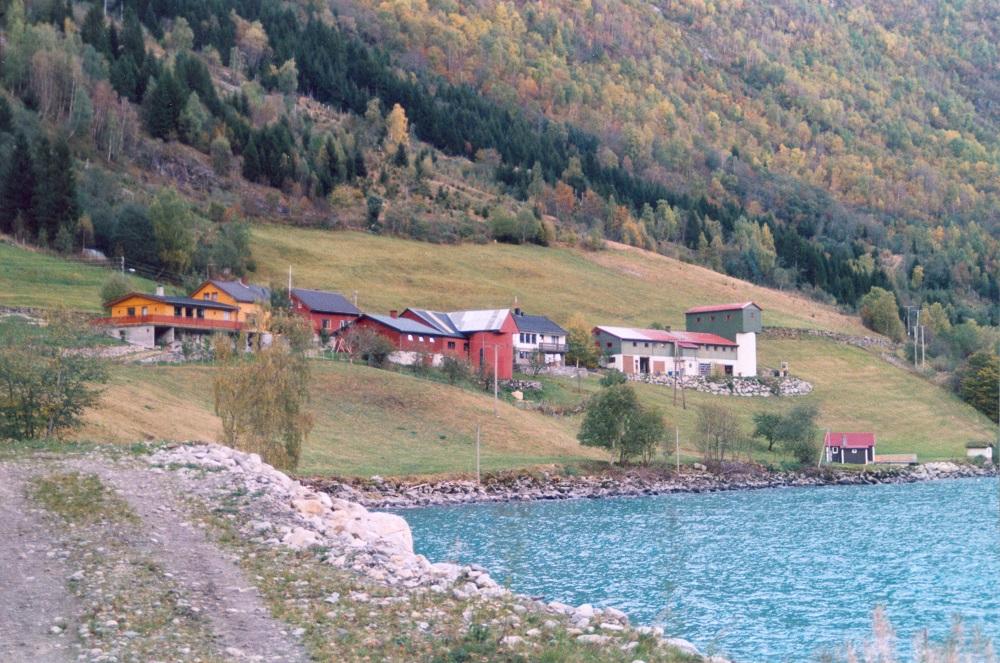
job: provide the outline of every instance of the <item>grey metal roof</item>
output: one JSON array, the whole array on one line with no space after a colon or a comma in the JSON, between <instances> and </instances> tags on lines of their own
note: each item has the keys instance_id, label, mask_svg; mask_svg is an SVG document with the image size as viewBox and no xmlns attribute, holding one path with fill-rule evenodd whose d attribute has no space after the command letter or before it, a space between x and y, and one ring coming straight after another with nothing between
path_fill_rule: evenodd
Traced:
<instances>
[{"instance_id":1,"label":"grey metal roof","mask_svg":"<svg viewBox=\"0 0 1000 663\"><path fill-rule=\"evenodd\" d=\"M567 331L545 316L519 314L515 312L514 319L519 332L524 332L567 336Z\"/></svg>"},{"instance_id":2,"label":"grey metal roof","mask_svg":"<svg viewBox=\"0 0 1000 663\"><path fill-rule=\"evenodd\" d=\"M298 288L292 288L291 294L302 302L309 310L324 313L335 313L349 315L360 315L361 311L345 297L339 293Z\"/></svg>"},{"instance_id":3,"label":"grey metal roof","mask_svg":"<svg viewBox=\"0 0 1000 663\"><path fill-rule=\"evenodd\" d=\"M176 305L191 306L224 310L237 310L237 307L223 303L187 297L177 296L172 296L146 295L149 297L168 303Z\"/></svg>"},{"instance_id":4,"label":"grey metal roof","mask_svg":"<svg viewBox=\"0 0 1000 663\"><path fill-rule=\"evenodd\" d=\"M382 315L364 314L364 317L374 320L401 333L452 337L457 338L464 338L459 334L444 332L416 321L406 318L386 316Z\"/></svg>"},{"instance_id":5,"label":"grey metal roof","mask_svg":"<svg viewBox=\"0 0 1000 663\"><path fill-rule=\"evenodd\" d=\"M464 334L482 331L499 331L510 312L510 309L493 309L444 312L416 309L407 309L430 325L444 332L455 334Z\"/></svg>"},{"instance_id":6,"label":"grey metal roof","mask_svg":"<svg viewBox=\"0 0 1000 663\"><path fill-rule=\"evenodd\" d=\"M211 283L227 293L237 301L246 303L262 301L268 301L270 298L270 289L264 286L249 284L236 280L231 281L212 279Z\"/></svg>"}]
</instances>

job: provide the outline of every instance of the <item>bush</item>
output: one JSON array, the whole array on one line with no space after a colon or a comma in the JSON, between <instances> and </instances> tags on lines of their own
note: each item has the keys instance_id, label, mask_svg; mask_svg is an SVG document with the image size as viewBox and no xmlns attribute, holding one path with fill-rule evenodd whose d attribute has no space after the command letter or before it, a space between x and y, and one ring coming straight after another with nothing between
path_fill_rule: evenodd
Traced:
<instances>
[{"instance_id":1,"label":"bush","mask_svg":"<svg viewBox=\"0 0 1000 663\"><path fill-rule=\"evenodd\" d=\"M447 356L443 359L440 367L442 372L449 384L454 385L468 380L471 375L471 369L468 363L456 357Z\"/></svg>"},{"instance_id":2,"label":"bush","mask_svg":"<svg viewBox=\"0 0 1000 663\"><path fill-rule=\"evenodd\" d=\"M870 329L886 336L897 342L903 339L904 333L903 325L899 317L895 294L879 287L873 287L862 299L860 303L860 314L863 324Z\"/></svg>"},{"instance_id":3,"label":"bush","mask_svg":"<svg viewBox=\"0 0 1000 663\"><path fill-rule=\"evenodd\" d=\"M213 139L210 145L210 151L213 168L216 174L222 177L226 177L230 174L232 159L231 145L227 138L223 135L219 135Z\"/></svg>"},{"instance_id":4,"label":"bush","mask_svg":"<svg viewBox=\"0 0 1000 663\"><path fill-rule=\"evenodd\" d=\"M124 275L119 272L113 272L105 281L100 291L101 301L102 305L119 298L127 294L132 290L130 282Z\"/></svg>"}]
</instances>

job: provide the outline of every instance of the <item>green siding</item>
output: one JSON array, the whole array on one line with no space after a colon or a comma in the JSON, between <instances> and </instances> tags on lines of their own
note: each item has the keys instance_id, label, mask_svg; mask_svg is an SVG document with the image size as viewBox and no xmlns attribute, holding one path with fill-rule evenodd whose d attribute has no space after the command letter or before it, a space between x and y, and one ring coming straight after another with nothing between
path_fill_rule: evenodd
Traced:
<instances>
[{"instance_id":1,"label":"green siding","mask_svg":"<svg viewBox=\"0 0 1000 663\"><path fill-rule=\"evenodd\" d=\"M761 311L754 306L749 306L741 310L736 310L686 314L686 331L713 333L735 342L737 333L761 332L762 328Z\"/></svg>"}]
</instances>

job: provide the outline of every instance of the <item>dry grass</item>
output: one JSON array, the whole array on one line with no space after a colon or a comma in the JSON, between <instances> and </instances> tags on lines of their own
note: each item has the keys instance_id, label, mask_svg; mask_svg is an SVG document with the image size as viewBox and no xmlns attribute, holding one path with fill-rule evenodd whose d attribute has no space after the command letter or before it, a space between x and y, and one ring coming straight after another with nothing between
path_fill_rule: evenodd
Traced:
<instances>
[{"instance_id":1,"label":"dry grass","mask_svg":"<svg viewBox=\"0 0 1000 663\"><path fill-rule=\"evenodd\" d=\"M475 429L478 422L482 427L481 464L485 471L601 458L600 453L580 447L575 438L575 422L548 417L518 409L501 401L495 418L491 396L419 379L411 376L330 361L318 361L313 364L314 392L310 408L317 414L315 427L303 450L301 474L402 475L475 472ZM85 415L85 426L75 435L81 439L96 439L127 443L142 439L217 440L222 426L212 410L211 368L203 366L161 367L130 367L117 368L99 406Z\"/></svg>"},{"instance_id":2,"label":"dry grass","mask_svg":"<svg viewBox=\"0 0 1000 663\"><path fill-rule=\"evenodd\" d=\"M253 251L260 267L259 278L284 284L291 264L294 282L302 286L339 291L349 296L357 290L360 308L377 312L409 306L439 308L510 306L516 301L529 312L543 313L562 323L578 311L591 323L648 325L654 321L682 327L684 309L702 303L756 300L765 310L765 324L829 329L851 333L865 333L858 320L804 297L757 286L699 267L645 251L615 245L611 250L593 253L573 249L499 244L444 246L354 232L340 232L262 225L253 229Z\"/></svg>"}]
</instances>

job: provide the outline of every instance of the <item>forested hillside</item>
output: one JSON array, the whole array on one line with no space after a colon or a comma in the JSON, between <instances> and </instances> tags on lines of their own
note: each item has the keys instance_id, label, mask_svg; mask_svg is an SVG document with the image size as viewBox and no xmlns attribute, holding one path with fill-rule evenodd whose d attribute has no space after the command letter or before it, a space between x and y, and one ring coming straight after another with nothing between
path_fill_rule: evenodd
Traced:
<instances>
[{"instance_id":1,"label":"forested hillside","mask_svg":"<svg viewBox=\"0 0 1000 663\"><path fill-rule=\"evenodd\" d=\"M933 365L948 372L993 341L980 325L997 323L1000 156L997 139L997 23L984 0L923 6L879 2L851 10L833 4L747 3L380 3L340 0L332 5L234 0L127 0L108 3L5 0L0 111L0 233L66 254L93 248L151 278L187 285L208 275L254 273L249 228L261 219L333 230L351 228L436 242L563 243L599 250L606 238L663 253L756 283L794 289L860 314L874 330L901 338L903 305L924 308Z\"/></svg>"},{"instance_id":2,"label":"forested hillside","mask_svg":"<svg viewBox=\"0 0 1000 663\"><path fill-rule=\"evenodd\" d=\"M758 0L616 0L478 3L336 0L345 22L400 53L400 63L472 86L493 98L590 131L599 139L598 161L689 196L706 196L713 204L740 204L749 216L774 215L778 228L791 226L803 237L818 239L826 249L854 241L894 254L900 289L958 306L974 293L987 301L996 301L997 236L1000 231L1000 21L990 0L841 3ZM849 302L848 288L820 282L820 286ZM684 236L681 228L669 237L697 249L698 237ZM705 214L721 223L727 241L733 231L724 216ZM779 262L788 266L793 252L778 247ZM708 235L718 231L709 221Z\"/></svg>"}]
</instances>

